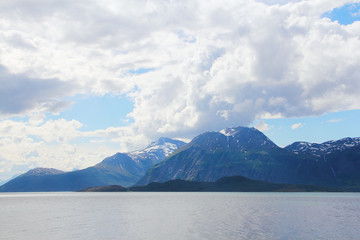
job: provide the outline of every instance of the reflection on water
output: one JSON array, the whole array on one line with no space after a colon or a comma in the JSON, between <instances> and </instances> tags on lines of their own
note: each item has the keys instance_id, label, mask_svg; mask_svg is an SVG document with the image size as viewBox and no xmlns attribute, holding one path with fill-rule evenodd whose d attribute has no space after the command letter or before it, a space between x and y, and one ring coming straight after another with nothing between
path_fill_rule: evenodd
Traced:
<instances>
[{"instance_id":1,"label":"reflection on water","mask_svg":"<svg viewBox=\"0 0 360 240\"><path fill-rule=\"evenodd\" d=\"M360 194L352 193L251 193L24 193L18 194L0 194L0 227L2 239L54 239L85 239L89 240L108 239L204 239L344 239L359 239L360 225Z\"/></svg>"}]
</instances>

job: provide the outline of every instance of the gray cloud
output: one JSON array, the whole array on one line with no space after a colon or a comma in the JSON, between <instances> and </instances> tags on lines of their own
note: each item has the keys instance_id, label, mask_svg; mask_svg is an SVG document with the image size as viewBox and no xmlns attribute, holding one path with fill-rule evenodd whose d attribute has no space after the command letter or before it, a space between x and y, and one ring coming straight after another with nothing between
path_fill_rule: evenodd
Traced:
<instances>
[{"instance_id":1,"label":"gray cloud","mask_svg":"<svg viewBox=\"0 0 360 240\"><path fill-rule=\"evenodd\" d=\"M24 75L12 74L4 67L0 65L0 114L5 115L10 115L23 114L31 110L38 109L45 112L57 113L70 105L72 103L58 99L60 99L73 91L74 85L54 79L40 79L30 78Z\"/></svg>"},{"instance_id":2,"label":"gray cloud","mask_svg":"<svg viewBox=\"0 0 360 240\"><path fill-rule=\"evenodd\" d=\"M21 17L20 19L35 21L42 20L47 17L52 16L54 13L59 12L76 7L77 6L76 2L68 0L59 1L55 0L42 1L40 0L26 0L28 1L20 0L14 0L10 1L0 1L0 11L3 16ZM16 21L16 19L13 20Z\"/></svg>"},{"instance_id":3,"label":"gray cloud","mask_svg":"<svg viewBox=\"0 0 360 240\"><path fill-rule=\"evenodd\" d=\"M36 50L36 48L32 43L28 42L18 33L14 33L9 36L5 36L5 38L8 44L9 44L15 48L20 48L26 50Z\"/></svg>"}]
</instances>

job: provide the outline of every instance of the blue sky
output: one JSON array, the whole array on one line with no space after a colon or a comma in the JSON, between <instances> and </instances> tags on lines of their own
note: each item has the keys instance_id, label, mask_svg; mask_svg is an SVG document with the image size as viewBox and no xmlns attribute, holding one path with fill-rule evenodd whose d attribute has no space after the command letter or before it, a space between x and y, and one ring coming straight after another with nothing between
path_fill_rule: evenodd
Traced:
<instances>
[{"instance_id":1,"label":"blue sky","mask_svg":"<svg viewBox=\"0 0 360 240\"><path fill-rule=\"evenodd\" d=\"M278 145L284 146L295 141L322 142L335 139L360 136L360 103L359 99L360 85L360 1L343 0L339 1L277 0L230 1L225 4L220 1L187 0L183 1L110 1L90 0L47 2L18 0L1 2L0 51L0 181L35 167L50 167L66 170L88 167L117 152L125 152L143 148L152 141L163 136L188 140L205 131L217 131L227 127L254 126L261 130Z\"/></svg>"},{"instance_id":2,"label":"blue sky","mask_svg":"<svg viewBox=\"0 0 360 240\"><path fill-rule=\"evenodd\" d=\"M326 114L318 116L299 118L268 119L263 121L269 125L269 130L265 131L264 133L277 144L283 147L297 141L301 141L321 143L327 141L340 139L346 137L356 137L360 136L360 129L358 126L360 119L360 110L353 110L351 111L344 111ZM258 121L254 123L260 122Z\"/></svg>"},{"instance_id":3,"label":"blue sky","mask_svg":"<svg viewBox=\"0 0 360 240\"><path fill-rule=\"evenodd\" d=\"M127 117L127 114L131 112L133 108L133 103L130 99L125 96L119 96L110 94L106 94L102 96L93 96L81 95L73 97L70 99L73 103L71 107L62 112L58 115L52 115L51 117L55 119L59 119L63 118L68 120L75 119L84 124L81 129L87 131L93 131L99 129L104 129L110 126L116 127L125 126L131 123L131 119Z\"/></svg>"},{"instance_id":4,"label":"blue sky","mask_svg":"<svg viewBox=\"0 0 360 240\"><path fill-rule=\"evenodd\" d=\"M331 11L324 13L323 17L327 17L331 19L333 21L338 21L340 24L345 25L351 24L355 21L360 21L360 4L358 3L353 3L349 4L345 4L344 6L336 8Z\"/></svg>"}]
</instances>

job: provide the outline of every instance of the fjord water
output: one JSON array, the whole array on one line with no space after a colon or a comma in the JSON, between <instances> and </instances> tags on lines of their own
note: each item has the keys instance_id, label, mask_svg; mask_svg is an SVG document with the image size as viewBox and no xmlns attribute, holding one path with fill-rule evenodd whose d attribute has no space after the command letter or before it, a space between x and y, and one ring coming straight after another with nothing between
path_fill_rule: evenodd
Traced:
<instances>
[{"instance_id":1,"label":"fjord water","mask_svg":"<svg viewBox=\"0 0 360 240\"><path fill-rule=\"evenodd\" d=\"M0 193L0 238L13 240L28 239L46 240L79 239L93 240L136 239L187 239L296 239L360 239L360 194L356 193L134 193L130 192L120 193L81 193L62 192L58 193Z\"/></svg>"}]
</instances>

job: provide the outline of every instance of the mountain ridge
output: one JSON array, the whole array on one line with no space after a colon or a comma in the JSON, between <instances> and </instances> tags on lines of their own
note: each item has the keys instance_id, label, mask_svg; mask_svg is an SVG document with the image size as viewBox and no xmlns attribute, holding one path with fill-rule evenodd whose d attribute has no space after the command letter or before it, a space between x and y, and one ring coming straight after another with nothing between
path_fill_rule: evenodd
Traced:
<instances>
[{"instance_id":1,"label":"mountain ridge","mask_svg":"<svg viewBox=\"0 0 360 240\"><path fill-rule=\"evenodd\" d=\"M360 137L350 138L351 137L348 137L337 140L332 140L321 143L313 143L305 142L301 141L295 142L285 147L285 149L292 151L297 154L302 153L307 153L312 154L319 157L330 154L335 151L344 150L360 145Z\"/></svg>"},{"instance_id":2,"label":"mountain ridge","mask_svg":"<svg viewBox=\"0 0 360 240\"><path fill-rule=\"evenodd\" d=\"M200 134L170 157L148 170L142 179L136 185L146 185L152 182L163 182L178 179L193 181L215 181L222 177L234 175L240 175L255 180L279 183L304 184L326 186L353 185L354 188L360 187L360 170L351 170L351 165L354 169L358 169L360 161L356 154L351 152L352 147L358 146L359 138L346 138L335 141L329 141L322 144L309 144L312 151L303 151L297 150L297 146L306 145L295 143L284 148L280 148L261 132L254 128L239 127L220 130L219 132L209 132ZM348 156L356 156L354 162L348 157L337 158L334 154L342 154L349 150ZM325 158L316 153L331 149Z\"/></svg>"}]
</instances>

